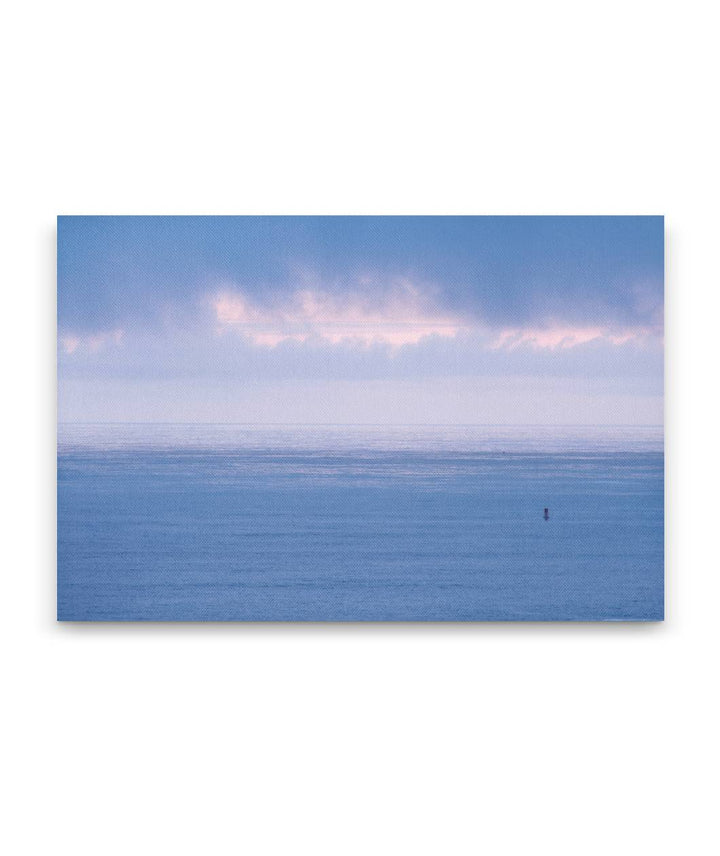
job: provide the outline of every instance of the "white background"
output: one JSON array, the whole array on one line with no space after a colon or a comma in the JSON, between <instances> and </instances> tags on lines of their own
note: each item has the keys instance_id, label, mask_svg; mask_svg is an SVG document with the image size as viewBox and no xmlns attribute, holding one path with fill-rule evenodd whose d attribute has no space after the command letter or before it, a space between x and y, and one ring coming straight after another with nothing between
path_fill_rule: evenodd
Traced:
<instances>
[{"instance_id":1,"label":"white background","mask_svg":"<svg viewBox=\"0 0 720 856\"><path fill-rule=\"evenodd\" d=\"M7 854L86 854L717 853L718 739L717 657L720 565L717 559L718 493L718 56L713 4L700 2L364 3L72 2L15 4L5 10L0 49L2 87L1 183L3 435L2 689L2 843ZM79 626L54 623L55 215L59 213L298 213L665 213L667 233L667 622L658 625L300 626Z\"/></svg>"}]
</instances>

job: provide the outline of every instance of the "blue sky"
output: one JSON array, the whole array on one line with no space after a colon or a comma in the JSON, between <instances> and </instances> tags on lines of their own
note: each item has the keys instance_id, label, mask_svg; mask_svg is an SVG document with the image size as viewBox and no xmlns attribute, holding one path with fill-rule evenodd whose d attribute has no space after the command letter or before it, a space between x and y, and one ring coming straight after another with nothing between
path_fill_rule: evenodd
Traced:
<instances>
[{"instance_id":1,"label":"blue sky","mask_svg":"<svg viewBox=\"0 0 720 856\"><path fill-rule=\"evenodd\" d=\"M60 419L64 421L155 421L648 423L662 422L663 220L655 217L62 217L58 218L58 358Z\"/></svg>"}]
</instances>

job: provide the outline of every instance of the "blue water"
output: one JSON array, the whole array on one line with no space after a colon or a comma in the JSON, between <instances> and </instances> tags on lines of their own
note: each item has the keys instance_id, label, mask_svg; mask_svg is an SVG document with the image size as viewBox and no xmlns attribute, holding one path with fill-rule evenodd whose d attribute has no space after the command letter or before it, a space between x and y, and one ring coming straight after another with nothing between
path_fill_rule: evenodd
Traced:
<instances>
[{"instance_id":1,"label":"blue water","mask_svg":"<svg viewBox=\"0 0 720 856\"><path fill-rule=\"evenodd\" d=\"M656 620L663 618L663 428L607 428L176 425L114 425L60 425L58 441L58 618L68 620Z\"/></svg>"}]
</instances>

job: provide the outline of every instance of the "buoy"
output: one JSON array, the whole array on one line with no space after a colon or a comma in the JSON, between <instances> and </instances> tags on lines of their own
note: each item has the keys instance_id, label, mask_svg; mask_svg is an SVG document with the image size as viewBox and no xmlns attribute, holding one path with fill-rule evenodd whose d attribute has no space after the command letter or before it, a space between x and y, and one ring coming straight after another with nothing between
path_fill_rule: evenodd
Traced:
<instances>
[{"instance_id":1,"label":"buoy","mask_svg":"<svg viewBox=\"0 0 720 856\"><path fill-rule=\"evenodd\" d=\"M549 518L549 509L546 507L545 506L543 515L545 520L548 520Z\"/></svg>"}]
</instances>

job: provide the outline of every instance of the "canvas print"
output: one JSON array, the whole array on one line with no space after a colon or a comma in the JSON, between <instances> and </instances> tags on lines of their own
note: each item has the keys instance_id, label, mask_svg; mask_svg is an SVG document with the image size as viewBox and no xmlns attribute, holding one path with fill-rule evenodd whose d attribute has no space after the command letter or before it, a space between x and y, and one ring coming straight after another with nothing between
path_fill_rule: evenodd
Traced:
<instances>
[{"instance_id":1,"label":"canvas print","mask_svg":"<svg viewBox=\"0 0 720 856\"><path fill-rule=\"evenodd\" d=\"M57 615L71 621L654 621L664 616L663 288L664 230L662 217L252 217L167 217L63 216L58 219L58 351Z\"/></svg>"}]
</instances>

